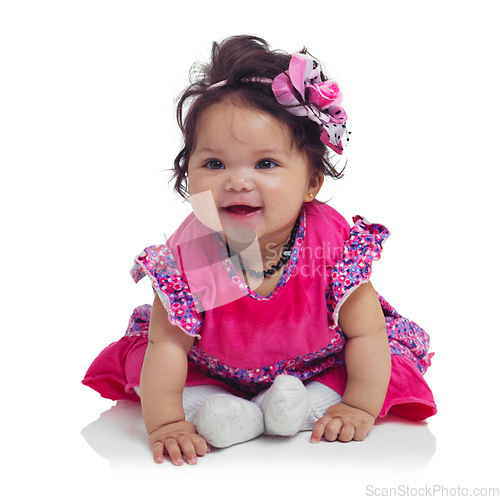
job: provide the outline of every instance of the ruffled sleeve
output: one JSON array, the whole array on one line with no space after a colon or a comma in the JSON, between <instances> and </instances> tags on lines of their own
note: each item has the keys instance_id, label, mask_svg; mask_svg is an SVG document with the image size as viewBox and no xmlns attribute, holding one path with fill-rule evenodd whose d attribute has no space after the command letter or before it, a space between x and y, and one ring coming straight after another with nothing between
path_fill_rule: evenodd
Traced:
<instances>
[{"instance_id":1,"label":"ruffled sleeve","mask_svg":"<svg viewBox=\"0 0 500 500\"><path fill-rule=\"evenodd\" d=\"M378 296L384 314L391 355L391 377L385 401L380 414L381 418L390 412L396 415L415 420L422 420L435 414L437 410L432 393L423 376L430 364L433 353L429 351L429 335L416 323L400 315L382 296ZM328 312L331 322L331 328L339 328L338 323L339 310L345 301L358 286L370 280L373 262L380 259L383 243L391 233L381 224L372 224L360 216L356 216L348 238L345 243L342 254L332 268L329 285L326 296ZM342 394L345 388L346 378L345 367L326 373L322 381Z\"/></svg>"},{"instance_id":2,"label":"ruffled sleeve","mask_svg":"<svg viewBox=\"0 0 500 500\"><path fill-rule=\"evenodd\" d=\"M168 314L171 323L178 326L189 336L200 338L199 333L203 324L203 314L188 286L187 281L179 271L177 266L177 262L170 248L166 245L149 246L135 258L133 267L130 272L136 283L146 275L150 277L154 289L158 295Z\"/></svg>"},{"instance_id":3,"label":"ruffled sleeve","mask_svg":"<svg viewBox=\"0 0 500 500\"><path fill-rule=\"evenodd\" d=\"M338 318L340 307L354 290L361 284L369 281L371 274L373 261L381 259L382 243L389 237L390 233L382 224L373 224L360 216L354 216L353 220L355 224L351 229L350 234L344 246L342 255L335 264L332 269L329 286L326 297L328 313L334 328L338 323Z\"/></svg>"}]
</instances>

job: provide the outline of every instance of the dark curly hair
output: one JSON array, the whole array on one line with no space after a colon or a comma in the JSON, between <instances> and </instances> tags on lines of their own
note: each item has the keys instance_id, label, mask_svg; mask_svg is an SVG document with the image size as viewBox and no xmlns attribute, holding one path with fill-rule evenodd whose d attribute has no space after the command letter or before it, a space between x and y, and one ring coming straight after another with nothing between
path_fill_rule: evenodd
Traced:
<instances>
[{"instance_id":1,"label":"dark curly hair","mask_svg":"<svg viewBox=\"0 0 500 500\"><path fill-rule=\"evenodd\" d=\"M196 125L200 114L210 106L228 98L232 98L268 113L286 124L291 133L294 144L305 151L313 168L327 176L341 178L343 170L339 172L331 162L328 149L320 140L320 126L306 117L293 115L282 105L278 103L269 84L244 81L246 78L257 77L274 79L277 75L287 70L289 66L291 55L280 51L272 51L266 41L256 36L241 35L228 38L219 43L213 42L211 58L208 64L196 64L191 68L190 84L179 97L177 105L177 121L183 135L184 143L183 147L175 159L172 178L175 179L175 189L183 198L187 198L187 171L190 157L195 147L196 137ZM206 90L212 85L222 81L228 81L225 85ZM326 80L325 75L321 74L322 80ZM307 53L305 48L300 52Z\"/></svg>"}]
</instances>

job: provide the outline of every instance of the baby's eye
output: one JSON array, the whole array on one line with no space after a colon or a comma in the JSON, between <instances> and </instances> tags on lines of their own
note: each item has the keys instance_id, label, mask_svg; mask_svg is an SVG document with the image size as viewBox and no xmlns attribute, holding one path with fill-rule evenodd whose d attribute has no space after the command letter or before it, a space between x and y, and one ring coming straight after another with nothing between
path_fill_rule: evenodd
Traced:
<instances>
[{"instance_id":1,"label":"baby's eye","mask_svg":"<svg viewBox=\"0 0 500 500\"><path fill-rule=\"evenodd\" d=\"M270 169L278 165L273 161L268 159L263 159L258 162L256 166L257 169Z\"/></svg>"},{"instance_id":2,"label":"baby's eye","mask_svg":"<svg viewBox=\"0 0 500 500\"><path fill-rule=\"evenodd\" d=\"M225 168L222 162L218 160L210 160L205 163L205 166L209 169L217 170L218 169L223 169Z\"/></svg>"}]
</instances>

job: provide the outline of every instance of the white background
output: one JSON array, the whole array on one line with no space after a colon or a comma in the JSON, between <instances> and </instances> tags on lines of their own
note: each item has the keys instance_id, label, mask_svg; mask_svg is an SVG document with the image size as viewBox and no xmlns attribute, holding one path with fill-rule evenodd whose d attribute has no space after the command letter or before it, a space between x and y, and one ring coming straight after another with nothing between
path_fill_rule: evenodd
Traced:
<instances>
[{"instance_id":1,"label":"white background","mask_svg":"<svg viewBox=\"0 0 500 500\"><path fill-rule=\"evenodd\" d=\"M156 497L164 498L225 497L325 495L343 494L343 498L361 498L377 489L401 485L408 495L422 493L425 487L467 488L500 486L498 479L498 258L499 236L498 185L499 39L495 1L416 1L240 2L221 0L216 2L48 1L0 3L0 137L2 244L2 440L2 487L10 498L111 498ZM308 445L304 432L292 439L261 439L208 455L195 467L152 463L137 405L116 406L80 384L89 364L102 348L122 335L133 307L152 299L149 283L134 284L128 273L133 257L147 245L163 242L163 233L170 233L190 208L173 195L168 171L181 143L174 119L174 99L186 84L191 63L208 58L212 41L243 32L267 38L272 47L294 52L306 45L341 85L352 134L346 177L329 185L321 195L348 218L358 213L373 221L385 223L392 233L371 281L396 308L429 331L436 355L426 377L434 392L440 413L421 426L400 421L378 424L364 443Z\"/></svg>"}]
</instances>

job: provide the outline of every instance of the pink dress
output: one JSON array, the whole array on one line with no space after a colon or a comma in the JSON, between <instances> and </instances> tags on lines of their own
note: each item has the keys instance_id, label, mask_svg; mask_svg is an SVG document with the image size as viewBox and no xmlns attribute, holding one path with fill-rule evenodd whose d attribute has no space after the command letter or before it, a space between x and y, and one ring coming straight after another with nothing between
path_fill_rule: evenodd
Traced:
<instances>
[{"instance_id":1,"label":"pink dress","mask_svg":"<svg viewBox=\"0 0 500 500\"><path fill-rule=\"evenodd\" d=\"M346 382L344 348L346 339L338 323L339 309L348 296L361 284L369 281L373 261L380 258L383 242L390 234L381 224L371 224L356 215L352 229L339 213L327 205L314 202L305 203L300 216L300 224L290 258L274 291L267 297L256 294L239 275L222 239L208 230L191 213L165 245L150 246L136 257L131 273L136 282L147 274L168 313L170 321L196 340L189 354L187 385L212 384L220 385L243 397L250 397L269 386L278 374L292 374L304 381L316 380L343 394ZM391 379L380 417L391 413L414 420L421 420L436 414L436 407L432 393L423 377L431 361L428 334L414 322L401 316L384 298L378 295L385 317L392 358ZM145 351L151 306L147 304L135 308L124 337L105 348L91 365L83 382L107 398L139 400L132 387L138 386Z\"/></svg>"}]
</instances>

